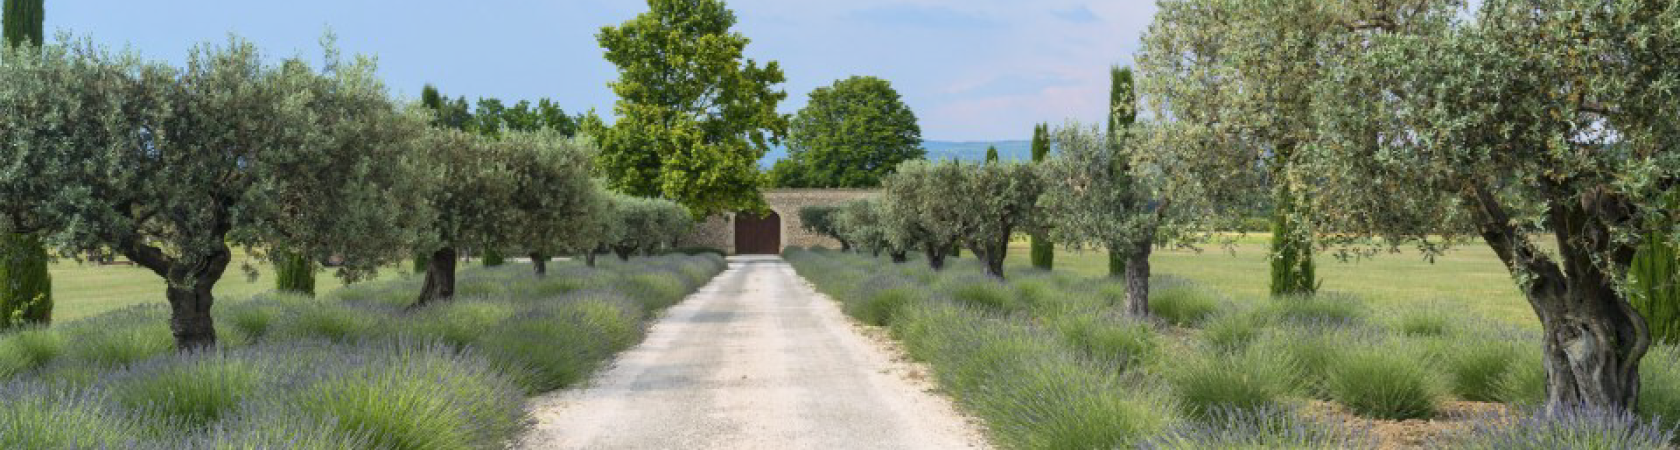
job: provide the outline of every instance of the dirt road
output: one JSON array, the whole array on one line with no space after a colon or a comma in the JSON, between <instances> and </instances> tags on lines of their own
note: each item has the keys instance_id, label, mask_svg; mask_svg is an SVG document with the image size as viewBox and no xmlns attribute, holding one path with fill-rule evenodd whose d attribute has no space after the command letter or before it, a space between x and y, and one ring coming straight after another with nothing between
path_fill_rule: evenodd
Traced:
<instances>
[{"instance_id":1,"label":"dirt road","mask_svg":"<svg viewBox=\"0 0 1680 450\"><path fill-rule=\"evenodd\" d=\"M658 321L643 344L625 353L586 388L563 391L532 401L537 427L519 443L525 449L948 449L987 448L977 428L956 413L947 399L928 392L932 387L882 343L863 334L845 318L834 302L813 292L783 260L775 257L731 257L729 269Z\"/></svg>"}]
</instances>

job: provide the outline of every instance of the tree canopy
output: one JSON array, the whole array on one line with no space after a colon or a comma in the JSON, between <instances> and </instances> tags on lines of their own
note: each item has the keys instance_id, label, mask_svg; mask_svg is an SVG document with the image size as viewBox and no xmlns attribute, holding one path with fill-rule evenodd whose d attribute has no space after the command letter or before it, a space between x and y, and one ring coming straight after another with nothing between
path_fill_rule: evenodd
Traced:
<instances>
[{"instance_id":1,"label":"tree canopy","mask_svg":"<svg viewBox=\"0 0 1680 450\"><path fill-rule=\"evenodd\" d=\"M13 50L0 63L0 127L0 168L0 214L15 230L39 232L68 256L110 247L166 280L174 334L183 349L212 345L216 337L209 313L213 300L211 290L231 261L230 243L254 250L283 249L312 257L343 256L340 276L356 280L411 246L413 230L427 219L405 156L426 125L416 116L402 114L389 98L369 58L341 61L329 45L326 66L318 72L295 58L268 66L252 45L234 38L224 45L195 47L182 69L144 61L130 54L111 54L84 41Z\"/></svg>"},{"instance_id":2,"label":"tree canopy","mask_svg":"<svg viewBox=\"0 0 1680 450\"><path fill-rule=\"evenodd\" d=\"M889 82L880 78L859 76L837 81L831 86L818 88L811 93L809 103L793 117L788 138L789 157L778 162L770 173L772 183L779 187L810 188L851 188L879 186L882 178L904 161L923 158L926 152L922 147L921 131L916 116Z\"/></svg>"},{"instance_id":3,"label":"tree canopy","mask_svg":"<svg viewBox=\"0 0 1680 450\"><path fill-rule=\"evenodd\" d=\"M1645 320L1632 309L1621 286L1639 243L1653 232L1672 241L1680 232L1652 225L1674 223L1665 198L1680 181L1680 122L1674 120L1680 100L1680 69L1672 61L1680 51L1680 11L1666 2L1618 2L1612 5L1586 0L1489 0L1473 16L1453 5L1434 5L1425 11L1405 11L1411 22L1375 23L1327 47L1348 50L1326 54L1325 80L1311 85L1318 138L1307 150L1297 177L1312 176L1312 218L1339 232L1333 243L1367 248L1377 241L1351 239L1379 235L1383 246L1417 244L1431 253L1439 248L1441 232L1451 238L1471 229L1502 259L1543 323L1548 409L1577 405L1623 409L1637 403L1639 362L1651 342ZM1535 232L1551 234L1557 250L1547 250L1536 241Z\"/></svg>"},{"instance_id":4,"label":"tree canopy","mask_svg":"<svg viewBox=\"0 0 1680 450\"><path fill-rule=\"evenodd\" d=\"M766 207L760 193L759 159L786 134L789 120L775 109L787 94L774 87L786 80L777 62L762 64L742 56L749 39L731 30L737 19L721 0L649 0L649 11L616 27L604 27L597 36L607 59L619 69L619 79L610 85L619 98L613 110L618 120L609 127L599 120L585 120L585 132L599 140L601 149L596 162L613 189L636 196L669 198L687 207L696 217L742 210L759 210Z\"/></svg>"}]
</instances>

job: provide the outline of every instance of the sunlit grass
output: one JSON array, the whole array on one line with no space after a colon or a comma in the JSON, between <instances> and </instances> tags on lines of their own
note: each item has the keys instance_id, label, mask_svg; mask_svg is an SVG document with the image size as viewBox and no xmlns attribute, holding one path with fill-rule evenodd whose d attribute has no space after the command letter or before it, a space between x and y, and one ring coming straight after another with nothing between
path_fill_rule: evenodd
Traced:
<instances>
[{"instance_id":1,"label":"sunlit grass","mask_svg":"<svg viewBox=\"0 0 1680 450\"><path fill-rule=\"evenodd\" d=\"M1342 263L1329 254L1319 253L1317 260L1323 291L1355 293L1374 309L1409 308L1434 302L1460 304L1470 313L1524 326L1538 326L1538 321L1497 256L1482 243L1470 243L1456 247L1431 263L1413 250ZM1240 239L1230 250L1218 245L1205 246L1202 251L1158 249L1151 258L1154 274L1182 278L1238 299L1257 299L1269 296L1269 265L1266 259L1265 235L1250 235ZM1094 277L1107 275L1107 256L1100 252L1079 252L1058 248L1055 269ZM1009 270L1023 270L1030 267L1028 243L1014 242L1008 258Z\"/></svg>"}]
</instances>

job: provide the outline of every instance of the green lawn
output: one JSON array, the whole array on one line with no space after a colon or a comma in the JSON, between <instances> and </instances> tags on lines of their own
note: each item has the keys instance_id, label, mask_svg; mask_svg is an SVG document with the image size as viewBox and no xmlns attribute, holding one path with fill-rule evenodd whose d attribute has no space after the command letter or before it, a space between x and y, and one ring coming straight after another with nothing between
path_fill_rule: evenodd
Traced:
<instances>
[{"instance_id":1,"label":"green lawn","mask_svg":"<svg viewBox=\"0 0 1680 450\"><path fill-rule=\"evenodd\" d=\"M1479 243L1467 243L1430 263L1414 251L1380 256L1344 263L1322 253L1317 260L1324 291L1354 293L1366 299L1379 310L1432 304L1452 308L1462 308L1474 314L1526 325L1539 325L1532 310L1520 294L1506 269L1489 248ZM1176 276L1210 286L1238 299L1268 296L1269 270L1264 236L1249 235L1238 242L1234 253L1216 245L1207 247L1200 252L1181 250L1158 251L1151 260L1155 274ZM1054 268L1094 276L1107 274L1106 256L1095 252L1075 252L1058 248ZM1027 242L1012 244L1008 262L1011 266L1025 266L1030 263Z\"/></svg>"},{"instance_id":2,"label":"green lawn","mask_svg":"<svg viewBox=\"0 0 1680 450\"><path fill-rule=\"evenodd\" d=\"M164 281L151 271L137 266L84 264L69 260L59 260L50 267L55 305L53 314L55 321L72 320L134 305L147 303L166 304ZM242 300L252 295L273 289L273 268L265 262L257 262L241 255L237 257L214 290L219 304ZM317 293L324 293L340 287L344 284L327 270L317 273ZM250 264L259 268L259 278L252 280L240 268L242 264ZM406 272L392 268L382 272L379 278L384 279L397 277Z\"/></svg>"}]
</instances>

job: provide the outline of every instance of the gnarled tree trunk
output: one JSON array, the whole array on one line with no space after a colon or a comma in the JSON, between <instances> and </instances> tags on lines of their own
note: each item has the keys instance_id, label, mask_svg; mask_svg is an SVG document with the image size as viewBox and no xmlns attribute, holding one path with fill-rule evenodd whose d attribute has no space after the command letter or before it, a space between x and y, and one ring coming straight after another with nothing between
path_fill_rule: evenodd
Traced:
<instances>
[{"instance_id":1,"label":"gnarled tree trunk","mask_svg":"<svg viewBox=\"0 0 1680 450\"><path fill-rule=\"evenodd\" d=\"M1151 267L1149 259L1153 251L1154 232L1152 230L1138 240L1127 253L1125 267L1126 290L1127 294L1124 309L1129 316L1142 318L1149 315L1149 302Z\"/></svg>"},{"instance_id":2,"label":"gnarled tree trunk","mask_svg":"<svg viewBox=\"0 0 1680 450\"><path fill-rule=\"evenodd\" d=\"M1008 244L1008 238L1004 237L1000 242L971 242L971 249L981 263L983 272L988 276L998 279L1004 279L1004 265Z\"/></svg>"},{"instance_id":3,"label":"gnarled tree trunk","mask_svg":"<svg viewBox=\"0 0 1680 450\"><path fill-rule=\"evenodd\" d=\"M532 252L529 255L533 265L535 274L538 277L544 277L547 273L547 265L549 258L547 255L539 252Z\"/></svg>"},{"instance_id":4,"label":"gnarled tree trunk","mask_svg":"<svg viewBox=\"0 0 1680 450\"><path fill-rule=\"evenodd\" d=\"M931 244L925 245L925 251L930 267L936 271L945 269L945 248L939 245Z\"/></svg>"},{"instance_id":5,"label":"gnarled tree trunk","mask_svg":"<svg viewBox=\"0 0 1680 450\"><path fill-rule=\"evenodd\" d=\"M634 253L635 249L634 247L615 246L613 250L621 261L628 261Z\"/></svg>"},{"instance_id":6,"label":"gnarled tree trunk","mask_svg":"<svg viewBox=\"0 0 1680 450\"><path fill-rule=\"evenodd\" d=\"M455 291L455 283L456 267L458 263L458 254L456 249L452 247L444 247L432 253L428 261L425 281L420 295L413 307L418 308L435 301L445 301L453 298Z\"/></svg>"},{"instance_id":7,"label":"gnarled tree trunk","mask_svg":"<svg viewBox=\"0 0 1680 450\"><path fill-rule=\"evenodd\" d=\"M1604 215L1590 213L1573 195L1552 203L1548 224L1558 240L1561 266L1516 228L1498 200L1485 188L1471 196L1480 215L1482 236L1520 282L1523 293L1539 317L1543 328L1543 361L1547 378L1546 408L1549 412L1578 405L1623 412L1635 407L1640 388L1638 372L1640 362L1652 342L1645 322L1615 287L1616 275L1593 260L1598 256L1611 255L1604 263L1624 270L1631 262L1635 248L1612 240Z\"/></svg>"},{"instance_id":8,"label":"gnarled tree trunk","mask_svg":"<svg viewBox=\"0 0 1680 450\"><path fill-rule=\"evenodd\" d=\"M214 303L213 288L223 275L231 260L231 251L224 245L216 245L202 260L189 264L167 257L161 249L130 240L119 246L120 251L139 266L147 268L166 280L166 298L171 308L170 326L178 351L195 351L214 348L217 340L211 309ZM228 228L223 225L216 236L224 236Z\"/></svg>"},{"instance_id":9,"label":"gnarled tree trunk","mask_svg":"<svg viewBox=\"0 0 1680 450\"><path fill-rule=\"evenodd\" d=\"M599 252L599 249L591 249L584 252L584 257L586 264L586 266L592 268L596 267L596 258Z\"/></svg>"}]
</instances>

